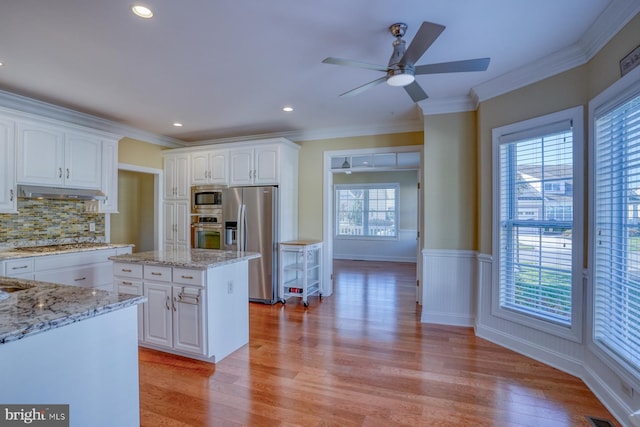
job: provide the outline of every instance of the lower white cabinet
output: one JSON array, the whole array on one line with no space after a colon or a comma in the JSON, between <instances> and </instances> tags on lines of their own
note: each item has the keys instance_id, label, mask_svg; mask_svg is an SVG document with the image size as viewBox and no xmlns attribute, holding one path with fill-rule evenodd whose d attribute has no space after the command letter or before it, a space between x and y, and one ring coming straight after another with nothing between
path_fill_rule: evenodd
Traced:
<instances>
[{"instance_id":1,"label":"lower white cabinet","mask_svg":"<svg viewBox=\"0 0 640 427\"><path fill-rule=\"evenodd\" d=\"M120 292L126 291L135 292L132 288L140 284L143 295L147 297L147 302L140 305L143 314L139 318L139 335L140 345L212 362L217 362L248 342L249 329L248 322L248 271L247 260L202 270L155 265L120 262L113 263L114 280Z\"/></svg>"}]
</instances>

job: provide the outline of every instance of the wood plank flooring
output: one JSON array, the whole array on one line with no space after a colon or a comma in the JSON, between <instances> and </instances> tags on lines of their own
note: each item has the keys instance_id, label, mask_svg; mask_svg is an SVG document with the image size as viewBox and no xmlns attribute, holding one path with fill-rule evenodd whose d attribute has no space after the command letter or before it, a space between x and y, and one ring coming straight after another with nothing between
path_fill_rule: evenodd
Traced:
<instances>
[{"instance_id":1,"label":"wood plank flooring","mask_svg":"<svg viewBox=\"0 0 640 427\"><path fill-rule=\"evenodd\" d=\"M285 305L250 304L250 343L215 365L140 348L140 393L142 426L416 426L532 426L538 427L590 426L585 415L614 420L581 380L473 336L473 329L420 324L420 307L415 302L415 265L407 263L336 261L334 265L335 291L333 296L323 299L311 298L307 309L299 299L292 299Z\"/></svg>"}]
</instances>

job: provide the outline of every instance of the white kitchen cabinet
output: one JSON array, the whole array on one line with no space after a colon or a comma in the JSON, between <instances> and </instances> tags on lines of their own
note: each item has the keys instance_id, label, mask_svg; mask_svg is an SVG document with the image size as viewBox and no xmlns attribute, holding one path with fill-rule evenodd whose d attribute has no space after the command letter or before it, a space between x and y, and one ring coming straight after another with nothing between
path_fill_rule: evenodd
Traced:
<instances>
[{"instance_id":1,"label":"white kitchen cabinet","mask_svg":"<svg viewBox=\"0 0 640 427\"><path fill-rule=\"evenodd\" d=\"M183 201L165 201L163 205L164 207L164 242L163 246L165 250L188 249L190 246L190 228L189 201L185 200Z\"/></svg>"},{"instance_id":2,"label":"white kitchen cabinet","mask_svg":"<svg viewBox=\"0 0 640 427\"><path fill-rule=\"evenodd\" d=\"M204 342L205 338L204 323L205 289L200 286L191 286L175 283L177 279L172 280L173 275L170 267L161 267L144 265L144 294L147 298L144 310L144 343L169 348L177 351L204 355ZM163 273L162 269L166 269L168 274ZM155 281L149 281L150 278L155 278ZM197 271L193 275L202 274ZM157 276L152 275L155 271Z\"/></svg>"},{"instance_id":3,"label":"white kitchen cabinet","mask_svg":"<svg viewBox=\"0 0 640 427\"><path fill-rule=\"evenodd\" d=\"M191 162L190 166L191 174L191 185L204 185L209 184L224 185L228 185L227 164L227 150L207 150L200 152L195 152L191 153Z\"/></svg>"},{"instance_id":4,"label":"white kitchen cabinet","mask_svg":"<svg viewBox=\"0 0 640 427\"><path fill-rule=\"evenodd\" d=\"M15 150L14 127L14 122L9 120L0 119L0 212L13 213L17 213L17 192L15 178Z\"/></svg>"},{"instance_id":5,"label":"white kitchen cabinet","mask_svg":"<svg viewBox=\"0 0 640 427\"><path fill-rule=\"evenodd\" d=\"M177 154L166 154L164 157L164 200L188 200L190 196L189 173L189 163L190 161L188 153L181 153Z\"/></svg>"},{"instance_id":6,"label":"white kitchen cabinet","mask_svg":"<svg viewBox=\"0 0 640 427\"><path fill-rule=\"evenodd\" d=\"M65 132L63 128L44 123L25 121L18 121L16 128L17 154L17 164L16 179L18 184L32 184L63 187L99 189L102 183L102 142L99 137L77 131L71 131Z\"/></svg>"},{"instance_id":7,"label":"white kitchen cabinet","mask_svg":"<svg viewBox=\"0 0 640 427\"><path fill-rule=\"evenodd\" d=\"M100 212L105 213L118 213L118 141L114 140L102 140L102 192L105 193L106 199L100 202Z\"/></svg>"},{"instance_id":8,"label":"white kitchen cabinet","mask_svg":"<svg viewBox=\"0 0 640 427\"><path fill-rule=\"evenodd\" d=\"M278 184L279 178L279 145L275 144L269 144L267 145L258 145L254 147L248 147L233 149L229 149L230 165L230 172L229 185L234 186L253 185Z\"/></svg>"},{"instance_id":9,"label":"white kitchen cabinet","mask_svg":"<svg viewBox=\"0 0 640 427\"><path fill-rule=\"evenodd\" d=\"M113 262L113 280L114 290L119 293L133 295L143 295L143 282L142 265ZM144 327L144 304L138 304L137 308L138 338L139 341L143 341L145 332Z\"/></svg>"}]
</instances>

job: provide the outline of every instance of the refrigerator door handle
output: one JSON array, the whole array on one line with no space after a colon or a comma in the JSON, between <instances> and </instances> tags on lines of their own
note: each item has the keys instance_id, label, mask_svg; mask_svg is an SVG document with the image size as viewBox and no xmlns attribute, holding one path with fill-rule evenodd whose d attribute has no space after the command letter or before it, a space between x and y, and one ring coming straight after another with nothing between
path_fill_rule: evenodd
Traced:
<instances>
[{"instance_id":1,"label":"refrigerator door handle","mask_svg":"<svg viewBox=\"0 0 640 427\"><path fill-rule=\"evenodd\" d=\"M237 251L246 251L247 240L246 237L246 207L244 204L240 204L238 208L238 219L237 223L239 232L237 238Z\"/></svg>"}]
</instances>

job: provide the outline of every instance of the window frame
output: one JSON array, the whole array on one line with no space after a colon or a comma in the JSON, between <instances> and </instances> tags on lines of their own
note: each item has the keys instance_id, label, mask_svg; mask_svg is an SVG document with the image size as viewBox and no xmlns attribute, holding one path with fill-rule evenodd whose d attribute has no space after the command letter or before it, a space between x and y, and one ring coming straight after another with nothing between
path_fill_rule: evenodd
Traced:
<instances>
[{"instance_id":1,"label":"window frame","mask_svg":"<svg viewBox=\"0 0 640 427\"><path fill-rule=\"evenodd\" d=\"M569 109L530 119L494 128L492 131L493 207L492 221L493 259L492 279L491 312L494 316L578 343L582 343L583 309L583 267L584 235L584 146L585 142L584 131L584 107L578 106ZM570 325L565 325L530 316L523 312L501 307L500 300L501 291L500 272L501 259L500 242L501 185L500 152L501 146L505 143L504 138L512 134L531 132L532 137L538 136L537 131L544 131L547 126L563 121L572 121L573 145L573 209L571 275L571 304Z\"/></svg>"},{"instance_id":2,"label":"window frame","mask_svg":"<svg viewBox=\"0 0 640 427\"><path fill-rule=\"evenodd\" d=\"M589 176L589 203L588 208L589 216L588 261L589 271L587 283L589 300L587 305L589 309L587 321L588 333L587 348L594 354L622 377L633 377L636 381L640 381L640 367L633 366L604 344L597 341L595 336L596 330L595 324L596 320L595 312L596 308L595 264L596 260L596 208L595 204L596 196L595 192L597 163L596 154L596 120L603 115L614 110L628 101L640 95L640 67L633 70L591 100L589 104L588 124L589 128L589 155L590 161L588 170Z\"/></svg>"},{"instance_id":3,"label":"window frame","mask_svg":"<svg viewBox=\"0 0 640 427\"><path fill-rule=\"evenodd\" d=\"M399 183L364 183L342 184L334 184L334 194L333 199L335 208L334 209L334 239L357 240L397 240L399 239L400 185ZM353 235L347 235L339 234L339 215L340 213L338 195L339 190L344 190L347 189L361 189L365 190L376 189L391 189L395 190L395 206L394 210L395 224L395 235L391 236Z\"/></svg>"}]
</instances>

